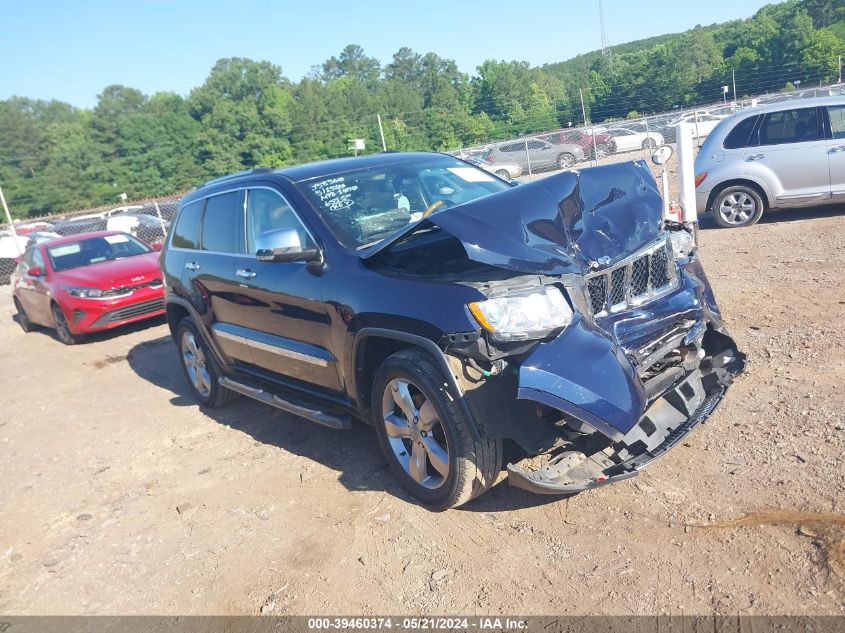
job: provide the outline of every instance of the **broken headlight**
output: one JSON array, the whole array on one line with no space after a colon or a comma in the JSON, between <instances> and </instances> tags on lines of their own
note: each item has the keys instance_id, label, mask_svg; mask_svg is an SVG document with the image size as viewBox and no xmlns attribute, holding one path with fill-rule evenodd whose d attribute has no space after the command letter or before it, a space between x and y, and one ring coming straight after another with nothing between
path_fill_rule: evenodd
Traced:
<instances>
[{"instance_id":1,"label":"broken headlight","mask_svg":"<svg viewBox=\"0 0 845 633\"><path fill-rule=\"evenodd\" d=\"M669 239L673 252L675 260L679 260L687 258L692 252L695 247L695 243L693 237L685 230L677 230L679 231L674 231L669 234Z\"/></svg>"},{"instance_id":2,"label":"broken headlight","mask_svg":"<svg viewBox=\"0 0 845 633\"><path fill-rule=\"evenodd\" d=\"M552 286L547 286L542 288L517 292L469 304L468 309L482 327L490 333L492 339L500 341L529 340L543 338L567 326L572 320L572 310L560 290Z\"/></svg>"}]
</instances>

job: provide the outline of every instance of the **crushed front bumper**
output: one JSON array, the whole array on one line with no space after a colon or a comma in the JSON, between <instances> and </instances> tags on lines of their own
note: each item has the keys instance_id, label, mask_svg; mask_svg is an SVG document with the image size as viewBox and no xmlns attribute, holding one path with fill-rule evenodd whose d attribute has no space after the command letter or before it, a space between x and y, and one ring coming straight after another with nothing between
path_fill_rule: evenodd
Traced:
<instances>
[{"instance_id":1,"label":"crushed front bumper","mask_svg":"<svg viewBox=\"0 0 845 633\"><path fill-rule=\"evenodd\" d=\"M607 354L598 354L593 360L606 359L599 367L579 368L582 375L599 371L592 383L593 390L569 391L569 401L537 390L521 390L521 396L553 406L570 417L594 429L607 439L604 443L585 443L580 447L575 443L551 457L528 459L524 466L507 464L509 484L539 494L561 494L574 493L630 478L671 449L713 413L736 376L745 369L746 357L738 351L733 340L724 332L711 327L699 342L702 357L698 365L683 374L658 396L643 399L626 397L621 401L629 405L625 412L634 413L634 405L642 404L641 414L627 421L609 399L616 390L609 393L598 385L613 386L612 364ZM625 372L631 386L629 393L641 394L632 386L641 384L635 373ZM615 413L616 417L604 417L603 424L596 424L594 418L599 413ZM572 383L548 382L549 387L557 389ZM584 398L576 403L571 402L576 395ZM605 381L598 380L599 375L605 377Z\"/></svg>"}]
</instances>

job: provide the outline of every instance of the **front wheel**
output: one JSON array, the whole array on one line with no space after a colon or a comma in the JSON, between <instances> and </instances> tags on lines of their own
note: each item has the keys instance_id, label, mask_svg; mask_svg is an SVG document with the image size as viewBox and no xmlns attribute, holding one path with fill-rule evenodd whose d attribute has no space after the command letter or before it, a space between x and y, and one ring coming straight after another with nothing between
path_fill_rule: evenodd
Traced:
<instances>
[{"instance_id":1,"label":"front wheel","mask_svg":"<svg viewBox=\"0 0 845 633\"><path fill-rule=\"evenodd\" d=\"M650 149L655 149L657 146L656 141L652 138L648 137L642 144L642 148L647 150Z\"/></svg>"},{"instance_id":2,"label":"front wheel","mask_svg":"<svg viewBox=\"0 0 845 633\"><path fill-rule=\"evenodd\" d=\"M753 225L760 219L764 210L764 203L759 193L751 187L740 185L726 188L717 195L713 203L713 213L714 219L718 225L724 228L738 228Z\"/></svg>"},{"instance_id":3,"label":"front wheel","mask_svg":"<svg viewBox=\"0 0 845 633\"><path fill-rule=\"evenodd\" d=\"M450 393L446 380L429 355L421 350L403 350L389 357L378 370L373 383L372 398L373 421L380 444L391 469L406 489L416 498L432 509L445 509L462 505L486 491L494 482L501 468L502 454L502 441L487 439L479 428L480 442L473 442L470 426L475 423L465 418L457 404L457 394Z\"/></svg>"},{"instance_id":4,"label":"front wheel","mask_svg":"<svg viewBox=\"0 0 845 633\"><path fill-rule=\"evenodd\" d=\"M506 170L502 169L495 172L497 176L504 180L509 182L511 179L510 173Z\"/></svg>"},{"instance_id":5,"label":"front wheel","mask_svg":"<svg viewBox=\"0 0 845 633\"><path fill-rule=\"evenodd\" d=\"M598 144L595 148L594 154L596 159L601 159L607 157L611 153L607 145L603 144Z\"/></svg>"},{"instance_id":6,"label":"front wheel","mask_svg":"<svg viewBox=\"0 0 845 633\"><path fill-rule=\"evenodd\" d=\"M573 154L566 152L559 154L557 162L558 166L562 169L568 169L574 166L576 162L576 158Z\"/></svg>"},{"instance_id":7,"label":"front wheel","mask_svg":"<svg viewBox=\"0 0 845 633\"><path fill-rule=\"evenodd\" d=\"M56 303L52 303L52 312L58 337L61 342L67 345L73 345L78 343L85 337L73 333L61 308Z\"/></svg>"},{"instance_id":8,"label":"front wheel","mask_svg":"<svg viewBox=\"0 0 845 633\"><path fill-rule=\"evenodd\" d=\"M191 317L185 317L178 325L175 338L179 350L181 365L185 376L195 397L202 405L210 407L218 407L234 399L238 394L220 385L220 380L222 373Z\"/></svg>"}]
</instances>

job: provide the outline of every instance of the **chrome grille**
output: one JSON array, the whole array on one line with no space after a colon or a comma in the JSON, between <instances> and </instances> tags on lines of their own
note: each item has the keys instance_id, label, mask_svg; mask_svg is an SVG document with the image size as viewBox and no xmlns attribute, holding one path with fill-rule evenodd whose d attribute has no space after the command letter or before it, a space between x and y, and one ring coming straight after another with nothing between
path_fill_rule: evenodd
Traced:
<instances>
[{"instance_id":1,"label":"chrome grille","mask_svg":"<svg viewBox=\"0 0 845 633\"><path fill-rule=\"evenodd\" d=\"M587 275L587 292L590 306L595 317L622 311L631 307L642 304L670 292L677 287L678 279L673 258L670 251L671 246L667 240L663 240L605 270Z\"/></svg>"}]
</instances>

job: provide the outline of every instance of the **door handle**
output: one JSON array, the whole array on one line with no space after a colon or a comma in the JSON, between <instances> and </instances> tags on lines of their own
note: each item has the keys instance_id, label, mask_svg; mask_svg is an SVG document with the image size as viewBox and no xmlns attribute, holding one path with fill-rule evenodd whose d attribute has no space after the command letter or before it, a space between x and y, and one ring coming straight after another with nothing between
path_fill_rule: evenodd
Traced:
<instances>
[{"instance_id":1,"label":"door handle","mask_svg":"<svg viewBox=\"0 0 845 633\"><path fill-rule=\"evenodd\" d=\"M761 159L765 157L765 154L760 153L762 154L755 154L748 156L746 160L749 161L756 161Z\"/></svg>"},{"instance_id":2,"label":"door handle","mask_svg":"<svg viewBox=\"0 0 845 633\"><path fill-rule=\"evenodd\" d=\"M197 271L200 267L200 265L195 262L187 262L185 265L185 269L192 271Z\"/></svg>"},{"instance_id":3,"label":"door handle","mask_svg":"<svg viewBox=\"0 0 845 633\"><path fill-rule=\"evenodd\" d=\"M235 273L236 276L246 279L251 279L256 277L256 273L248 269L238 269Z\"/></svg>"},{"instance_id":4,"label":"door handle","mask_svg":"<svg viewBox=\"0 0 845 633\"><path fill-rule=\"evenodd\" d=\"M831 148L828 152L829 153L837 153L845 151L845 146L839 146Z\"/></svg>"}]
</instances>

